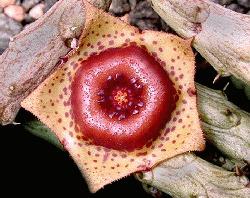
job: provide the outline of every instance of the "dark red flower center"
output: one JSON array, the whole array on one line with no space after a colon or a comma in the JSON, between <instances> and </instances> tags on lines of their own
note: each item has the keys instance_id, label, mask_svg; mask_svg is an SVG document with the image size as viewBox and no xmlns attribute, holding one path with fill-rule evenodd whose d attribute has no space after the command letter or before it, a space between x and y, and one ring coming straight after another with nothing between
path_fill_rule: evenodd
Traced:
<instances>
[{"instance_id":1,"label":"dark red flower center","mask_svg":"<svg viewBox=\"0 0 250 198\"><path fill-rule=\"evenodd\" d=\"M113 76L109 75L104 84L101 90L97 93L99 97L98 102L106 114L111 118L115 118L119 120L119 121L129 117L129 116L139 114L140 110L144 105L144 101L142 95L143 90L143 86L141 82L133 77L129 79L122 74L118 73Z\"/></svg>"},{"instance_id":2,"label":"dark red flower center","mask_svg":"<svg viewBox=\"0 0 250 198\"><path fill-rule=\"evenodd\" d=\"M72 86L71 100L74 119L79 126L84 136L88 138L95 144L110 148L121 150L132 150L136 148L141 147L151 140L157 137L162 129L170 118L171 114L175 107L176 99L176 91L166 72L158 62L145 49L132 45L128 47L109 49L102 52L98 55L92 55L86 60L81 62L81 66L76 73Z\"/></svg>"}]
</instances>

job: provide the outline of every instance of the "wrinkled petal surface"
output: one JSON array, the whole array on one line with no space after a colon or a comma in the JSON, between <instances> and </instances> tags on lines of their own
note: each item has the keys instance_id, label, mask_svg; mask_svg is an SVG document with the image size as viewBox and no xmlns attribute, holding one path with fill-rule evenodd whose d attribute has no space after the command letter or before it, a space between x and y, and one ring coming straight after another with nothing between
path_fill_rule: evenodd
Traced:
<instances>
[{"instance_id":1,"label":"wrinkled petal surface","mask_svg":"<svg viewBox=\"0 0 250 198\"><path fill-rule=\"evenodd\" d=\"M79 43L79 48L70 54L67 62L63 64L30 95L22 103L22 107L34 114L54 132L75 161L83 174L88 184L91 191L95 192L105 185L135 172L149 169L161 162L176 155L189 151L199 151L204 149L204 138L200 127L196 103L196 93L194 83L194 78L195 66L194 57L189 41L184 40L176 36L160 32L148 31L141 32L136 28L129 25L116 18L109 15L95 8L86 2L85 4L87 13L86 25ZM71 90L71 84L76 71L80 67L80 62L86 59L93 53L99 53L105 49L130 45L131 41L139 46L145 46L149 53L151 53L168 73L179 95L179 99L176 104L176 107L172 114L171 119L162 130L158 138L152 142L147 144L142 149L137 149L131 152L114 150L103 147L90 144L82 135L72 116L72 110L70 102Z\"/></svg>"}]
</instances>

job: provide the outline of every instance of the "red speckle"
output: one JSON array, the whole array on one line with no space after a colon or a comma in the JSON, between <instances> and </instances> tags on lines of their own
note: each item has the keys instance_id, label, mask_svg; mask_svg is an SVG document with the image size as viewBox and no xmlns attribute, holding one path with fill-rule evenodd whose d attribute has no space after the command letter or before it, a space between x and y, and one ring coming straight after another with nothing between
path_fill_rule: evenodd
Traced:
<instances>
[{"instance_id":1,"label":"red speckle","mask_svg":"<svg viewBox=\"0 0 250 198\"><path fill-rule=\"evenodd\" d=\"M81 147L82 147L82 143L78 143L78 146Z\"/></svg>"},{"instance_id":2,"label":"red speckle","mask_svg":"<svg viewBox=\"0 0 250 198\"><path fill-rule=\"evenodd\" d=\"M121 36L124 37L126 35L123 33L121 33Z\"/></svg>"},{"instance_id":3,"label":"red speckle","mask_svg":"<svg viewBox=\"0 0 250 198\"><path fill-rule=\"evenodd\" d=\"M161 62L162 66L166 67L164 66L166 66L166 62L164 61Z\"/></svg>"},{"instance_id":4,"label":"red speckle","mask_svg":"<svg viewBox=\"0 0 250 198\"><path fill-rule=\"evenodd\" d=\"M128 38L124 41L126 42L130 42L130 39Z\"/></svg>"},{"instance_id":5,"label":"red speckle","mask_svg":"<svg viewBox=\"0 0 250 198\"><path fill-rule=\"evenodd\" d=\"M113 45L114 44L114 40L110 40L109 43L109 45Z\"/></svg>"},{"instance_id":6,"label":"red speckle","mask_svg":"<svg viewBox=\"0 0 250 198\"><path fill-rule=\"evenodd\" d=\"M141 37L140 40L143 41L144 41L144 38Z\"/></svg>"},{"instance_id":7,"label":"red speckle","mask_svg":"<svg viewBox=\"0 0 250 198\"><path fill-rule=\"evenodd\" d=\"M173 140L172 143L175 144L176 142L176 140Z\"/></svg>"},{"instance_id":8,"label":"red speckle","mask_svg":"<svg viewBox=\"0 0 250 198\"><path fill-rule=\"evenodd\" d=\"M163 50L160 46L159 51L162 52L163 52Z\"/></svg>"},{"instance_id":9,"label":"red speckle","mask_svg":"<svg viewBox=\"0 0 250 198\"><path fill-rule=\"evenodd\" d=\"M182 74L178 76L180 77L178 78L183 79L184 75Z\"/></svg>"},{"instance_id":10,"label":"red speckle","mask_svg":"<svg viewBox=\"0 0 250 198\"><path fill-rule=\"evenodd\" d=\"M174 70L173 72L172 70L170 73L171 76L174 76L175 74Z\"/></svg>"},{"instance_id":11,"label":"red speckle","mask_svg":"<svg viewBox=\"0 0 250 198\"><path fill-rule=\"evenodd\" d=\"M176 128L174 125L171 129L171 132L173 132Z\"/></svg>"},{"instance_id":12,"label":"red speckle","mask_svg":"<svg viewBox=\"0 0 250 198\"><path fill-rule=\"evenodd\" d=\"M78 67L78 63L76 63L73 65L73 69L76 69Z\"/></svg>"},{"instance_id":13,"label":"red speckle","mask_svg":"<svg viewBox=\"0 0 250 198\"><path fill-rule=\"evenodd\" d=\"M108 158L110 154L109 152L105 152L104 156L103 157L103 162L105 162ZM110 159L113 161L112 159L114 158Z\"/></svg>"},{"instance_id":14,"label":"red speckle","mask_svg":"<svg viewBox=\"0 0 250 198\"><path fill-rule=\"evenodd\" d=\"M97 163L97 160L93 160L94 163Z\"/></svg>"},{"instance_id":15,"label":"red speckle","mask_svg":"<svg viewBox=\"0 0 250 198\"><path fill-rule=\"evenodd\" d=\"M161 144L157 147L160 148L164 145L162 144Z\"/></svg>"},{"instance_id":16,"label":"red speckle","mask_svg":"<svg viewBox=\"0 0 250 198\"><path fill-rule=\"evenodd\" d=\"M171 59L171 62L175 62L175 59Z\"/></svg>"},{"instance_id":17,"label":"red speckle","mask_svg":"<svg viewBox=\"0 0 250 198\"><path fill-rule=\"evenodd\" d=\"M135 34L133 32L129 35L134 36L135 36Z\"/></svg>"},{"instance_id":18,"label":"red speckle","mask_svg":"<svg viewBox=\"0 0 250 198\"><path fill-rule=\"evenodd\" d=\"M157 44L157 41L155 41L151 42L155 45Z\"/></svg>"},{"instance_id":19,"label":"red speckle","mask_svg":"<svg viewBox=\"0 0 250 198\"><path fill-rule=\"evenodd\" d=\"M170 128L167 128L164 134L165 136L170 132Z\"/></svg>"},{"instance_id":20,"label":"red speckle","mask_svg":"<svg viewBox=\"0 0 250 198\"><path fill-rule=\"evenodd\" d=\"M105 48L106 47L102 45L98 47L98 50L101 50Z\"/></svg>"},{"instance_id":21,"label":"red speckle","mask_svg":"<svg viewBox=\"0 0 250 198\"><path fill-rule=\"evenodd\" d=\"M122 158L126 158L128 156L126 154L122 154L121 156Z\"/></svg>"},{"instance_id":22,"label":"red speckle","mask_svg":"<svg viewBox=\"0 0 250 198\"><path fill-rule=\"evenodd\" d=\"M156 157L156 155L154 154L152 154L152 157Z\"/></svg>"},{"instance_id":23,"label":"red speckle","mask_svg":"<svg viewBox=\"0 0 250 198\"><path fill-rule=\"evenodd\" d=\"M152 52L152 56L155 57L157 57L157 53L156 52Z\"/></svg>"},{"instance_id":24,"label":"red speckle","mask_svg":"<svg viewBox=\"0 0 250 198\"><path fill-rule=\"evenodd\" d=\"M96 147L97 152L98 151L101 151L101 147Z\"/></svg>"},{"instance_id":25,"label":"red speckle","mask_svg":"<svg viewBox=\"0 0 250 198\"><path fill-rule=\"evenodd\" d=\"M91 152L89 151L87 152L89 156L91 156Z\"/></svg>"},{"instance_id":26,"label":"red speckle","mask_svg":"<svg viewBox=\"0 0 250 198\"><path fill-rule=\"evenodd\" d=\"M190 97L196 96L196 90L192 89L193 88L188 88L187 92Z\"/></svg>"},{"instance_id":27,"label":"red speckle","mask_svg":"<svg viewBox=\"0 0 250 198\"><path fill-rule=\"evenodd\" d=\"M185 128L185 125L183 125L182 128Z\"/></svg>"},{"instance_id":28,"label":"red speckle","mask_svg":"<svg viewBox=\"0 0 250 198\"><path fill-rule=\"evenodd\" d=\"M130 162L134 162L134 161L133 157L131 160L130 158Z\"/></svg>"},{"instance_id":29,"label":"red speckle","mask_svg":"<svg viewBox=\"0 0 250 198\"><path fill-rule=\"evenodd\" d=\"M59 99L63 99L63 95L61 93L59 96Z\"/></svg>"},{"instance_id":30,"label":"red speckle","mask_svg":"<svg viewBox=\"0 0 250 198\"><path fill-rule=\"evenodd\" d=\"M183 104L187 104L187 101L186 100L182 100L182 101Z\"/></svg>"},{"instance_id":31,"label":"red speckle","mask_svg":"<svg viewBox=\"0 0 250 198\"><path fill-rule=\"evenodd\" d=\"M147 152L140 152L135 155L138 157L147 155Z\"/></svg>"},{"instance_id":32,"label":"red speckle","mask_svg":"<svg viewBox=\"0 0 250 198\"><path fill-rule=\"evenodd\" d=\"M100 40L99 42L98 40L97 45L100 46L101 44Z\"/></svg>"},{"instance_id":33,"label":"red speckle","mask_svg":"<svg viewBox=\"0 0 250 198\"><path fill-rule=\"evenodd\" d=\"M182 121L182 119L180 119L179 118L178 123L181 123Z\"/></svg>"}]
</instances>

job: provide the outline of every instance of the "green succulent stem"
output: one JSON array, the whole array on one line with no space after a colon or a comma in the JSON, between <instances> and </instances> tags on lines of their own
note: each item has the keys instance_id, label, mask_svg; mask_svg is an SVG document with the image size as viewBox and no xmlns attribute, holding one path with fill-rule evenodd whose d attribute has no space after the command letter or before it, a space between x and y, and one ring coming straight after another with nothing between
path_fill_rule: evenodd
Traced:
<instances>
[{"instance_id":1,"label":"green succulent stem","mask_svg":"<svg viewBox=\"0 0 250 198\"><path fill-rule=\"evenodd\" d=\"M26 130L32 134L48 142L53 145L62 150L64 150L63 146L60 142L59 140L53 132L45 125L41 122L37 120L33 120L28 122L23 125Z\"/></svg>"},{"instance_id":2,"label":"green succulent stem","mask_svg":"<svg viewBox=\"0 0 250 198\"><path fill-rule=\"evenodd\" d=\"M242 110L232 103L228 101L226 97L222 91L217 91L206 87L199 84L196 84L197 91L198 95L198 109L201 120L202 127L205 134L207 140L217 147L221 152L231 159L238 160L242 160L246 161L250 164L250 114Z\"/></svg>"},{"instance_id":3,"label":"green succulent stem","mask_svg":"<svg viewBox=\"0 0 250 198\"><path fill-rule=\"evenodd\" d=\"M246 187L250 181L244 176L236 176L235 173L226 170L220 167L214 165L196 156L192 153L185 153L170 159L160 164L156 167L149 171L135 174L136 178L144 184L147 184L156 188L170 195L174 198L189 198L193 197L200 198L219 198L223 197L230 198L247 198L250 194L250 188Z\"/></svg>"}]
</instances>

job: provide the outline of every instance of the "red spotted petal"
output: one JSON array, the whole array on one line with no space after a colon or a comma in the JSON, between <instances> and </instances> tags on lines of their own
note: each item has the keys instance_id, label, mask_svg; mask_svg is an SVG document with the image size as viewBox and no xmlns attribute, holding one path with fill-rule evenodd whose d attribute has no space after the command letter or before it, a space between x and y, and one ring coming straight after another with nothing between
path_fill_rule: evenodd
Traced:
<instances>
[{"instance_id":1,"label":"red spotted petal","mask_svg":"<svg viewBox=\"0 0 250 198\"><path fill-rule=\"evenodd\" d=\"M134 172L149 169L156 165L162 161L184 152L204 149L204 141L198 118L194 80L195 65L193 52L190 46L190 42L173 35L160 32L150 31L141 32L137 29L95 8L88 3L84 1L87 10L86 25L79 42L80 46L77 50L71 53L67 62L63 64L30 95L22 103L22 107L33 113L55 133L74 159L87 181L92 192L95 192L105 185L130 174ZM132 151L117 149L112 149L109 145L101 146L96 143L91 142L82 131L83 127L79 125L72 107L72 84L74 80L78 69L84 65L84 61L92 57L97 57L110 48L124 48L132 45L136 45L146 50L160 65L164 69L178 94L177 101L168 121L161 126L159 131L153 141L148 142L143 146ZM144 121L150 123L153 118L146 115ZM157 116L160 120L163 115L159 113L154 115L154 120Z\"/></svg>"}]
</instances>

